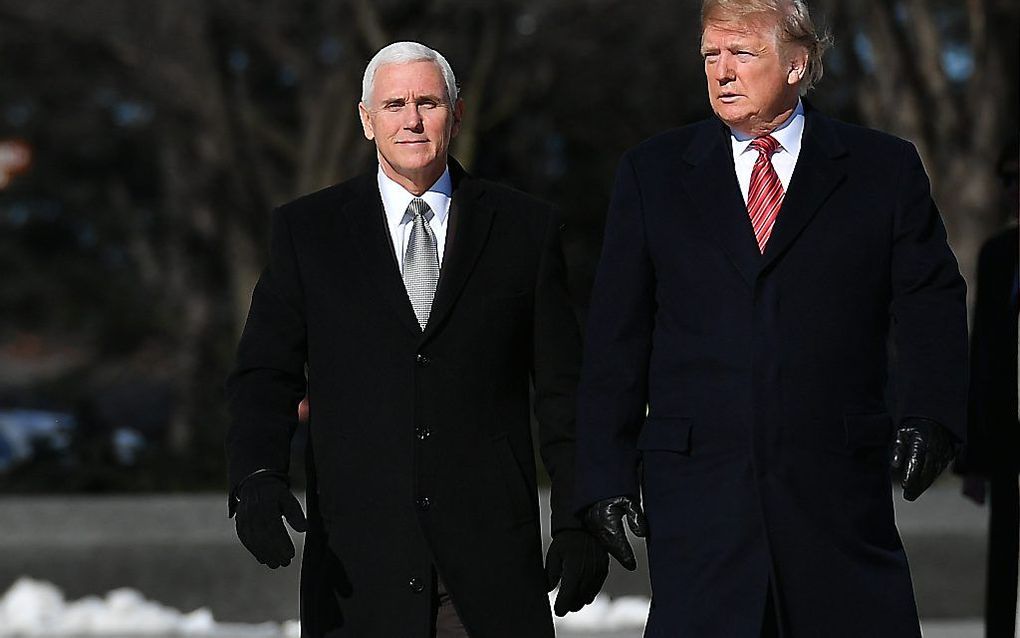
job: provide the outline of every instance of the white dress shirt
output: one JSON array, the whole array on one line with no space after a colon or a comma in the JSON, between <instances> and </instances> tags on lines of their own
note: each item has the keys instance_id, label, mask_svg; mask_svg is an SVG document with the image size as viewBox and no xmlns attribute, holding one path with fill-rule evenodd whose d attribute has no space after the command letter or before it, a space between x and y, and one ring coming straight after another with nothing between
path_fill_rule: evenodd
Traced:
<instances>
[{"instance_id":1,"label":"white dress shirt","mask_svg":"<svg viewBox=\"0 0 1020 638\"><path fill-rule=\"evenodd\" d=\"M380 165L377 175L377 181L399 270L403 274L404 257L413 225L410 218L405 219L405 213L409 204L415 196L386 175ZM452 195L452 182L448 166L438 180L421 196L433 211L434 215L429 224L436 238L438 259L441 267L443 261L450 206Z\"/></svg>"},{"instance_id":2,"label":"white dress shirt","mask_svg":"<svg viewBox=\"0 0 1020 638\"><path fill-rule=\"evenodd\" d=\"M787 120L770 134L781 145L771 157L773 166L782 184L785 193L788 189L800 152L802 135L804 127L804 111L802 102L798 98L798 103L794 111ZM758 151L749 146L754 137L736 131L731 128L731 139L735 169L742 196L746 205L753 166L759 155Z\"/></svg>"}]
</instances>

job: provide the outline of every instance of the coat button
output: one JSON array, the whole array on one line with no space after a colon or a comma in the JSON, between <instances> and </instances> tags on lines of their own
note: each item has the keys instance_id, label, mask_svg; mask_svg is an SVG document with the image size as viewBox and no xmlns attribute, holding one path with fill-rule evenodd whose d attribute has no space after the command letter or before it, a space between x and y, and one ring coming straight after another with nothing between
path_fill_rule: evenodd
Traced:
<instances>
[{"instance_id":1,"label":"coat button","mask_svg":"<svg viewBox=\"0 0 1020 638\"><path fill-rule=\"evenodd\" d=\"M429 427L420 425L415 427L415 432L417 437L420 441L424 441L431 436L431 431Z\"/></svg>"},{"instance_id":2,"label":"coat button","mask_svg":"<svg viewBox=\"0 0 1020 638\"><path fill-rule=\"evenodd\" d=\"M412 576L408 583L410 590L415 593L421 593L424 589L424 584L418 579Z\"/></svg>"},{"instance_id":3,"label":"coat button","mask_svg":"<svg viewBox=\"0 0 1020 638\"><path fill-rule=\"evenodd\" d=\"M422 510L429 510L431 503L429 497L421 497L416 500L418 507Z\"/></svg>"},{"instance_id":4,"label":"coat button","mask_svg":"<svg viewBox=\"0 0 1020 638\"><path fill-rule=\"evenodd\" d=\"M425 367L429 365L431 361L429 357L419 352L416 356L416 362L419 367Z\"/></svg>"}]
</instances>

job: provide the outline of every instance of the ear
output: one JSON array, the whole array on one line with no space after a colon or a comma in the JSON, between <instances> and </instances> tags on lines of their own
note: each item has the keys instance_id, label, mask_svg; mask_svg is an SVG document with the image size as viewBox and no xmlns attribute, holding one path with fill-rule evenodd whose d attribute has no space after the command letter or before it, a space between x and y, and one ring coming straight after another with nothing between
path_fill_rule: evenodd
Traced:
<instances>
[{"instance_id":1,"label":"ear","mask_svg":"<svg viewBox=\"0 0 1020 638\"><path fill-rule=\"evenodd\" d=\"M451 133L451 137L456 137L458 134L460 129L463 116L464 107L464 103L462 99L458 98L452 110L453 122Z\"/></svg>"},{"instance_id":2,"label":"ear","mask_svg":"<svg viewBox=\"0 0 1020 638\"><path fill-rule=\"evenodd\" d=\"M792 49L788 62L788 71L787 82L791 85L797 85L803 80L806 74L808 59L808 54L806 48L797 46Z\"/></svg>"},{"instance_id":3,"label":"ear","mask_svg":"<svg viewBox=\"0 0 1020 638\"><path fill-rule=\"evenodd\" d=\"M369 140L373 140L375 136L369 112L363 102L359 102L358 107L359 115L363 130L364 137Z\"/></svg>"}]
</instances>

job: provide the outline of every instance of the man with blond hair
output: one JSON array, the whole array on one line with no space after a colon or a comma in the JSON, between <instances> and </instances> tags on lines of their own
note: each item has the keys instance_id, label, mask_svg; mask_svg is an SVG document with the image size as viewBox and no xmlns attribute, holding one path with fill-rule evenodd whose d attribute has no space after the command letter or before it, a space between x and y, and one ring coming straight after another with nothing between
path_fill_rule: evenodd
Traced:
<instances>
[{"instance_id":1,"label":"man with blond hair","mask_svg":"<svg viewBox=\"0 0 1020 638\"><path fill-rule=\"evenodd\" d=\"M622 526L625 518L637 535L647 535L653 597L645 637L694 638L900 638L921 636L907 563L893 517L890 471L897 473L906 500L916 499L948 464L964 434L966 335L965 288L915 147L893 136L829 119L800 97L821 77L826 37L817 33L804 3L798 0L708 0L703 4L701 49L713 118L654 137L628 152L619 164L591 306L579 393L576 503L589 527L628 569L636 563ZM887 371L891 369L895 402L886 406Z\"/></svg>"},{"instance_id":2,"label":"man with blond hair","mask_svg":"<svg viewBox=\"0 0 1020 638\"><path fill-rule=\"evenodd\" d=\"M578 331L567 295L558 221L548 205L517 191L469 176L447 153L464 111L451 67L440 53L414 42L399 42L381 49L366 67L359 113L364 135L375 143L379 170L305 196L274 212L269 262L256 287L228 389L232 419L227 439L232 508L240 541L269 568L288 564L295 552L281 518L306 535L301 573L301 628L303 638L552 638L554 632L547 591L560 584L554 610L561 616L592 601L607 575L608 555L572 513L574 400L580 349ZM308 521L287 486L290 440L307 386L310 410L307 474ZM528 386L533 386L542 458L551 478L552 540L543 570Z\"/></svg>"}]
</instances>

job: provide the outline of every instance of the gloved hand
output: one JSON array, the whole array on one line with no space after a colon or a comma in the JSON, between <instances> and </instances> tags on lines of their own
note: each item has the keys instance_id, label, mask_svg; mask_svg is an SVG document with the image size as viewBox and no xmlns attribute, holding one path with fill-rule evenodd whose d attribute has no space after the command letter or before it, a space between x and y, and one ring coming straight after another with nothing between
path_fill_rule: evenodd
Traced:
<instances>
[{"instance_id":1,"label":"gloved hand","mask_svg":"<svg viewBox=\"0 0 1020 638\"><path fill-rule=\"evenodd\" d=\"M606 551L593 536L584 530L574 529L567 529L559 532L554 536L546 556L546 572L548 580L548 590L552 591L560 581L561 584L554 606L555 615L562 617L567 613L579 611L583 606L592 602L600 590L608 574L609 560Z\"/></svg>"},{"instance_id":2,"label":"gloved hand","mask_svg":"<svg viewBox=\"0 0 1020 638\"><path fill-rule=\"evenodd\" d=\"M906 418L897 431L891 464L897 475L901 476L901 482L904 498L908 501L915 501L953 460L955 453L952 434L944 427L932 420L920 418Z\"/></svg>"},{"instance_id":3,"label":"gloved hand","mask_svg":"<svg viewBox=\"0 0 1020 638\"><path fill-rule=\"evenodd\" d=\"M619 496L601 500L589 506L585 512L583 521L586 528L625 569L632 571L636 569L637 564L635 556L627 538L623 525L623 518L626 517L628 525L635 536L645 537L647 533L647 522L638 500L629 496Z\"/></svg>"},{"instance_id":4,"label":"gloved hand","mask_svg":"<svg viewBox=\"0 0 1020 638\"><path fill-rule=\"evenodd\" d=\"M299 533L307 530L307 523L299 502L291 492L286 482L274 474L256 474L244 480L237 489L237 506L235 514L235 522L237 535L241 542L258 561L273 569L288 565L295 554L295 550L281 517L285 517L292 528Z\"/></svg>"}]
</instances>

